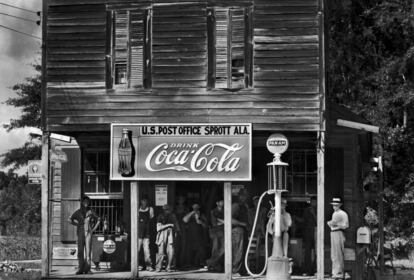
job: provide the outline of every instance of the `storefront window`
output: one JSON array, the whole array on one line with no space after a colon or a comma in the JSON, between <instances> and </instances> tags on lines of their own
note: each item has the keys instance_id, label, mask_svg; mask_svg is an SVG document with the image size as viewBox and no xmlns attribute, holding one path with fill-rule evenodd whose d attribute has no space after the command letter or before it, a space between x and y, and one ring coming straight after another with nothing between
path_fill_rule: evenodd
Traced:
<instances>
[{"instance_id":1,"label":"storefront window","mask_svg":"<svg viewBox=\"0 0 414 280\"><path fill-rule=\"evenodd\" d=\"M83 174L84 186L84 192L89 195L108 194L118 194L122 195L124 186L124 183L120 181L109 181L109 152L91 152L87 151L89 152L84 153L84 170Z\"/></svg>"},{"instance_id":2,"label":"storefront window","mask_svg":"<svg viewBox=\"0 0 414 280\"><path fill-rule=\"evenodd\" d=\"M85 194L91 198L91 206L97 214L103 221L98 228L95 234L121 234L125 228L123 220L123 194L124 186L129 182L117 181L113 181L109 180L109 153L104 151L88 151L84 153L84 158L83 162L84 169L83 173L84 189Z\"/></svg>"},{"instance_id":3,"label":"storefront window","mask_svg":"<svg viewBox=\"0 0 414 280\"><path fill-rule=\"evenodd\" d=\"M316 195L317 191L317 165L316 152L312 150L292 150L285 153L284 160L289 164L288 171L288 189L291 195L298 196L312 195Z\"/></svg>"}]
</instances>

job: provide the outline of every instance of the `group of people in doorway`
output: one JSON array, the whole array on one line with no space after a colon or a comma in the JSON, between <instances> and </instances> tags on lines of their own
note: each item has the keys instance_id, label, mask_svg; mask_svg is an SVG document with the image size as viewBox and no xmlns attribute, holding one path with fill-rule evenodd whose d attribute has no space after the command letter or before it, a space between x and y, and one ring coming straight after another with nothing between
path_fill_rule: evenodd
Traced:
<instances>
[{"instance_id":1,"label":"group of people in doorway","mask_svg":"<svg viewBox=\"0 0 414 280\"><path fill-rule=\"evenodd\" d=\"M187 206L185 196L178 196L176 206L164 205L160 214L155 218L154 210L149 204L148 198L144 197L140 202L139 213L139 249L143 251L144 261L138 269L152 271L167 271L205 268L211 271L220 272L224 271L224 201L220 198L215 203L215 207L206 215L202 210L200 204L196 203ZM254 197L251 206L246 190L241 190L232 200L232 215L231 219L232 227L232 273L247 274L244 264L244 259L247 252L248 237L251 232L254 218L259 197ZM269 234L273 235L273 227L274 213L263 206L259 211L259 216L255 232L258 240L265 236L267 225ZM286 212L286 200L282 200L282 224L284 256L287 256L288 238L288 232L292 222L290 214ZM155 228L156 232L155 244L157 248L154 264L151 258L151 227Z\"/></svg>"},{"instance_id":2,"label":"group of people in doorway","mask_svg":"<svg viewBox=\"0 0 414 280\"><path fill-rule=\"evenodd\" d=\"M159 272L163 270L168 272L178 269L193 269L206 268L211 271L222 272L224 268L224 199L217 199L215 208L210 211L208 218L201 210L200 204L194 202L189 210L184 196L179 196L173 212L172 207L167 204L162 207L162 211L156 218L154 208L150 206L148 198L144 196L140 202L138 217L138 245L143 254L143 260L138 269ZM246 271L244 260L247 250L248 237L251 232L256 208L259 212L254 236L259 240L267 234L273 235L274 208L268 209L264 207L257 209L258 197L252 197L253 207L249 207L247 192L242 189L232 200L232 273L244 275ZM74 212L68 219L69 223L77 227L78 245L78 256L79 266L76 274L84 274L91 273L92 234L98 227L101 220L89 206L91 200L85 195L81 201L81 208ZM340 198L333 198L331 203L334 210L331 220L326 223L331 230L331 247L332 273L333 277L341 277L344 272L344 250L345 236L344 232L349 226L348 215L341 208L342 202ZM313 197L304 212L300 222L304 225L305 233L303 237L305 253L305 262L304 267L308 269L307 273L311 274L315 273L316 224L316 198ZM282 198L281 209L281 230L283 257L288 257L289 230L292 225L292 217L286 210L287 201ZM154 229L156 233L155 242L157 250L154 266L151 255L151 242Z\"/></svg>"}]
</instances>

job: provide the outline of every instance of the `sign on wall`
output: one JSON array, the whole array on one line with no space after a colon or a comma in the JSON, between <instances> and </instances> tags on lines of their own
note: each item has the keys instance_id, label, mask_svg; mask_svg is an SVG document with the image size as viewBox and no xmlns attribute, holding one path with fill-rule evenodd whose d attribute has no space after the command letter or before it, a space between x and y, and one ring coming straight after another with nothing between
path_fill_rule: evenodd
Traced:
<instances>
[{"instance_id":1,"label":"sign on wall","mask_svg":"<svg viewBox=\"0 0 414 280\"><path fill-rule=\"evenodd\" d=\"M111 180L178 180L219 181L251 181L251 143L252 131L251 124L143 124L139 125L133 124L111 124Z\"/></svg>"},{"instance_id":2,"label":"sign on wall","mask_svg":"<svg viewBox=\"0 0 414 280\"><path fill-rule=\"evenodd\" d=\"M162 206L168 203L168 189L167 185L155 185L155 206Z\"/></svg>"},{"instance_id":3,"label":"sign on wall","mask_svg":"<svg viewBox=\"0 0 414 280\"><path fill-rule=\"evenodd\" d=\"M41 164L41 160L29 160L28 163L28 183L31 184L40 184L42 183Z\"/></svg>"},{"instance_id":4,"label":"sign on wall","mask_svg":"<svg viewBox=\"0 0 414 280\"><path fill-rule=\"evenodd\" d=\"M72 247L53 247L52 256L53 254L53 259L77 259L78 250L76 246Z\"/></svg>"}]
</instances>

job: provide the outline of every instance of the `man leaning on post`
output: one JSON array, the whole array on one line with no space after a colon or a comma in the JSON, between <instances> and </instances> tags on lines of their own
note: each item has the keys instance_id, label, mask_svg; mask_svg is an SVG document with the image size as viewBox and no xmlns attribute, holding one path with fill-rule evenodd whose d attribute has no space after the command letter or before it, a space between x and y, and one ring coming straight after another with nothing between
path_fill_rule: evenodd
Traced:
<instances>
[{"instance_id":1,"label":"man leaning on post","mask_svg":"<svg viewBox=\"0 0 414 280\"><path fill-rule=\"evenodd\" d=\"M89 207L90 203L90 199L88 196L84 195L81 200L81 208L77 210L69 217L68 222L73 225L77 227L77 234L78 258L79 266L76 274L90 274L91 264L92 238L92 233L96 230L100 223L100 218ZM86 254L86 261L85 258L85 252Z\"/></svg>"}]
</instances>

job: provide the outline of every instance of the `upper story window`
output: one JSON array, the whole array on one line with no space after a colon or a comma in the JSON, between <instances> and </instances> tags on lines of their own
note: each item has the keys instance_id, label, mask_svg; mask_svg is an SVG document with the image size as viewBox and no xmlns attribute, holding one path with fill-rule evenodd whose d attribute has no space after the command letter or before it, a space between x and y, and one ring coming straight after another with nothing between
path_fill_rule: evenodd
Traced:
<instances>
[{"instance_id":1,"label":"upper story window","mask_svg":"<svg viewBox=\"0 0 414 280\"><path fill-rule=\"evenodd\" d=\"M253 51L252 44L252 9L247 7L234 8L217 7L208 11L209 59L209 88L218 88L237 89L246 88L252 86L252 64Z\"/></svg>"},{"instance_id":2,"label":"upper story window","mask_svg":"<svg viewBox=\"0 0 414 280\"><path fill-rule=\"evenodd\" d=\"M151 10L113 10L109 12L108 19L108 33L110 39L107 57L109 58L108 65L107 85L110 89L111 87L134 88L147 88L151 87L151 75L150 71L151 67Z\"/></svg>"}]
</instances>

